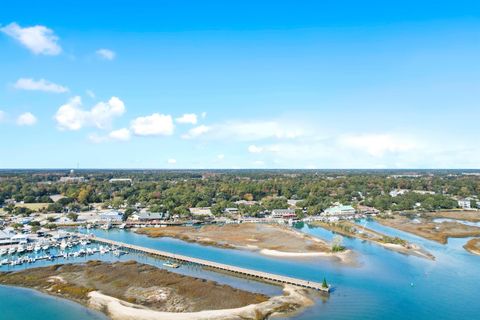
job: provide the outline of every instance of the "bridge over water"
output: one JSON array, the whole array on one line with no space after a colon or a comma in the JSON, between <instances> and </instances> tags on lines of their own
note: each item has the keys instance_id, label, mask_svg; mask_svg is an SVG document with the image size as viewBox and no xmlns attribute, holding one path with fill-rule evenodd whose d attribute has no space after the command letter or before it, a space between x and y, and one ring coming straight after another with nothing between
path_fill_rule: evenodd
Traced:
<instances>
[{"instance_id":1,"label":"bridge over water","mask_svg":"<svg viewBox=\"0 0 480 320\"><path fill-rule=\"evenodd\" d=\"M288 284L329 293L330 289L323 287L321 283L315 282L289 277L243 268L202 259L181 255L159 250L147 248L140 246L125 243L97 237L93 237L92 240L101 243L137 252L148 254L182 262L191 263L210 268L259 279L261 280L274 282L284 284Z\"/></svg>"}]
</instances>

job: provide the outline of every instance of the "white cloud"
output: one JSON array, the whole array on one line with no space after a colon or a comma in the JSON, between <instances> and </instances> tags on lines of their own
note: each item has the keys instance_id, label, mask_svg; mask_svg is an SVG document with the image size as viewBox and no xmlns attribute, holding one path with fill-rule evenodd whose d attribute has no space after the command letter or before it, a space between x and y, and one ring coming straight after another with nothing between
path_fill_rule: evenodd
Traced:
<instances>
[{"instance_id":1,"label":"white cloud","mask_svg":"<svg viewBox=\"0 0 480 320\"><path fill-rule=\"evenodd\" d=\"M217 124L208 127L204 126L200 126L191 130L188 134L184 135L184 138L194 138L202 136L206 139L226 140L249 141L254 141L266 139L295 139L307 135L308 133L305 125L284 121L273 121L234 121Z\"/></svg>"},{"instance_id":2,"label":"white cloud","mask_svg":"<svg viewBox=\"0 0 480 320\"><path fill-rule=\"evenodd\" d=\"M248 151L251 153L260 153L264 150L263 149L262 147L259 147L255 145L251 145L248 147Z\"/></svg>"},{"instance_id":3,"label":"white cloud","mask_svg":"<svg viewBox=\"0 0 480 320\"><path fill-rule=\"evenodd\" d=\"M389 134L364 134L360 135L344 135L339 138L339 143L343 146L350 148L362 150L375 157L382 157L386 153L395 153L409 151L417 148L417 144L411 139L405 137L401 137Z\"/></svg>"},{"instance_id":4,"label":"white cloud","mask_svg":"<svg viewBox=\"0 0 480 320\"><path fill-rule=\"evenodd\" d=\"M98 102L92 109L88 110L83 109L81 99L78 95L67 103L61 106L56 113L55 118L60 129L69 130L78 130L86 126L94 126L100 129L108 129L111 125L111 123L115 117L121 116L126 110L123 102L118 97L113 97L107 102Z\"/></svg>"},{"instance_id":5,"label":"white cloud","mask_svg":"<svg viewBox=\"0 0 480 320\"><path fill-rule=\"evenodd\" d=\"M62 50L58 43L58 38L51 29L40 25L22 28L16 23L10 23L10 24L0 29L0 31L15 39L35 54L54 55L60 54Z\"/></svg>"},{"instance_id":6,"label":"white cloud","mask_svg":"<svg viewBox=\"0 0 480 320\"><path fill-rule=\"evenodd\" d=\"M197 122L197 115L192 113L190 114L183 114L182 116L175 119L177 123L186 124L196 124Z\"/></svg>"},{"instance_id":7,"label":"white cloud","mask_svg":"<svg viewBox=\"0 0 480 320\"><path fill-rule=\"evenodd\" d=\"M48 92L55 93L64 93L69 91L68 88L58 84L53 83L44 79L41 79L37 81L31 78L19 78L14 85L14 88L21 90L38 91Z\"/></svg>"},{"instance_id":8,"label":"white cloud","mask_svg":"<svg viewBox=\"0 0 480 320\"><path fill-rule=\"evenodd\" d=\"M174 131L174 126L172 117L170 115L166 115L155 113L149 116L139 117L135 119L131 122L131 128L134 134L141 136L169 135L172 135Z\"/></svg>"},{"instance_id":9,"label":"white cloud","mask_svg":"<svg viewBox=\"0 0 480 320\"><path fill-rule=\"evenodd\" d=\"M17 119L17 124L21 126L29 126L33 125L37 122L37 118L31 113L29 112L28 112L21 114Z\"/></svg>"},{"instance_id":10,"label":"white cloud","mask_svg":"<svg viewBox=\"0 0 480 320\"><path fill-rule=\"evenodd\" d=\"M198 137L210 131L211 129L210 127L203 125L199 125L201 126L198 126L189 130L186 134L182 135L182 138L186 139L190 139Z\"/></svg>"},{"instance_id":11,"label":"white cloud","mask_svg":"<svg viewBox=\"0 0 480 320\"><path fill-rule=\"evenodd\" d=\"M101 58L107 60L112 60L115 58L116 54L114 51L107 49L100 49L96 51L96 54Z\"/></svg>"},{"instance_id":12,"label":"white cloud","mask_svg":"<svg viewBox=\"0 0 480 320\"><path fill-rule=\"evenodd\" d=\"M223 154L218 154L217 157L218 160L223 160L225 157L225 155Z\"/></svg>"},{"instance_id":13,"label":"white cloud","mask_svg":"<svg viewBox=\"0 0 480 320\"><path fill-rule=\"evenodd\" d=\"M131 134L130 135L130 130L126 128L122 128L122 129L115 130L110 132L109 135L110 138L114 140L122 141L126 141L130 140Z\"/></svg>"},{"instance_id":14,"label":"white cloud","mask_svg":"<svg viewBox=\"0 0 480 320\"><path fill-rule=\"evenodd\" d=\"M170 159L168 159L167 162L169 164L176 164L177 162L177 160L172 158Z\"/></svg>"},{"instance_id":15,"label":"white cloud","mask_svg":"<svg viewBox=\"0 0 480 320\"><path fill-rule=\"evenodd\" d=\"M94 143L102 143L110 141L129 141L131 136L130 131L126 128L116 130L112 131L107 135L99 135L96 133L90 134L88 137L89 140Z\"/></svg>"},{"instance_id":16,"label":"white cloud","mask_svg":"<svg viewBox=\"0 0 480 320\"><path fill-rule=\"evenodd\" d=\"M206 118L207 114L207 112L202 112L201 114L201 118L204 119Z\"/></svg>"}]
</instances>

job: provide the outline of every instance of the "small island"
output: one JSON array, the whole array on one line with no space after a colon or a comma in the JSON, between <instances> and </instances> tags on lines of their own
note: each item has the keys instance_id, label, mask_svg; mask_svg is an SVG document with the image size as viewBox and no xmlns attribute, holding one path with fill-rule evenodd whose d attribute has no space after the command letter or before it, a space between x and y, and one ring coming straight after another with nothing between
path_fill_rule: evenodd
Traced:
<instances>
[{"instance_id":1,"label":"small island","mask_svg":"<svg viewBox=\"0 0 480 320\"><path fill-rule=\"evenodd\" d=\"M95 261L90 261L83 264L68 264L37 268L21 271L0 273L0 284L32 288L48 294L72 300L102 312L111 318L117 320L136 319L140 320L159 319L265 319L273 314L293 312L312 303L304 289L286 285L284 295L269 297L262 294L248 292L215 282L174 273L134 261L110 263Z\"/></svg>"},{"instance_id":2,"label":"small island","mask_svg":"<svg viewBox=\"0 0 480 320\"><path fill-rule=\"evenodd\" d=\"M343 263L352 264L354 263L353 253L349 250L333 250L331 245L321 239L312 236L295 230L287 226L268 224L262 224L244 223L242 224L208 225L197 227L189 227L179 226L160 228L145 228L137 229L136 232L140 234L144 234L150 237L170 237L179 239L184 241L225 248L245 249L255 251L265 255L288 258L327 257L333 258Z\"/></svg>"},{"instance_id":3,"label":"small island","mask_svg":"<svg viewBox=\"0 0 480 320\"><path fill-rule=\"evenodd\" d=\"M435 223L431 217L419 217L413 218L403 215L392 215L387 218L375 220L383 225L411 233L429 240L435 241L445 245L450 237L457 238L462 238L476 236L480 236L480 228L464 224L454 221L447 221L440 223Z\"/></svg>"},{"instance_id":4,"label":"small island","mask_svg":"<svg viewBox=\"0 0 480 320\"><path fill-rule=\"evenodd\" d=\"M464 245L464 248L468 251L473 254L480 255L480 238L474 238L470 240Z\"/></svg>"},{"instance_id":5,"label":"small island","mask_svg":"<svg viewBox=\"0 0 480 320\"><path fill-rule=\"evenodd\" d=\"M393 251L408 255L412 255L433 260L436 258L433 255L418 245L410 243L403 239L396 237L392 237L356 224L348 221L335 222L337 223L315 222L313 224L334 232L348 237L352 237L371 242Z\"/></svg>"}]
</instances>

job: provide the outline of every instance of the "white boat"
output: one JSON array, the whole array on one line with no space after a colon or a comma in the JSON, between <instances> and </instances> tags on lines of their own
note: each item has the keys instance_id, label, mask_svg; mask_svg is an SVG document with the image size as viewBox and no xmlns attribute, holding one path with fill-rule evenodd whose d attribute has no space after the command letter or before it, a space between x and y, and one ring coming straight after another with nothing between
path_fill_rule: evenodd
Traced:
<instances>
[{"instance_id":1,"label":"white boat","mask_svg":"<svg viewBox=\"0 0 480 320\"><path fill-rule=\"evenodd\" d=\"M12 254L16 252L16 248L15 247L11 247L10 249L9 247L8 254Z\"/></svg>"},{"instance_id":2,"label":"white boat","mask_svg":"<svg viewBox=\"0 0 480 320\"><path fill-rule=\"evenodd\" d=\"M3 248L1 249L0 250L0 256L7 254L8 250L7 252L7 249Z\"/></svg>"},{"instance_id":3,"label":"white boat","mask_svg":"<svg viewBox=\"0 0 480 320\"><path fill-rule=\"evenodd\" d=\"M163 266L164 266L172 268L179 268L180 265L176 263L168 261L164 263L163 262Z\"/></svg>"},{"instance_id":4,"label":"white boat","mask_svg":"<svg viewBox=\"0 0 480 320\"><path fill-rule=\"evenodd\" d=\"M40 247L38 244L36 246L35 244L34 251L37 252L41 250L41 245Z\"/></svg>"},{"instance_id":5,"label":"white boat","mask_svg":"<svg viewBox=\"0 0 480 320\"><path fill-rule=\"evenodd\" d=\"M30 244L31 245L27 245L26 250L29 251L29 252L34 250L34 246Z\"/></svg>"},{"instance_id":6,"label":"white boat","mask_svg":"<svg viewBox=\"0 0 480 320\"><path fill-rule=\"evenodd\" d=\"M112 228L112 226L110 222L107 223L101 226L101 229L106 230L108 230Z\"/></svg>"},{"instance_id":7,"label":"white boat","mask_svg":"<svg viewBox=\"0 0 480 320\"><path fill-rule=\"evenodd\" d=\"M68 245L67 242L66 243L63 239L62 242L60 244L60 249L64 250L66 249Z\"/></svg>"},{"instance_id":8,"label":"white boat","mask_svg":"<svg viewBox=\"0 0 480 320\"><path fill-rule=\"evenodd\" d=\"M17 247L17 253L23 253L25 250L24 246L20 245Z\"/></svg>"},{"instance_id":9,"label":"white boat","mask_svg":"<svg viewBox=\"0 0 480 320\"><path fill-rule=\"evenodd\" d=\"M42 248L43 250L47 250L51 247L47 244L45 245L43 245Z\"/></svg>"},{"instance_id":10,"label":"white boat","mask_svg":"<svg viewBox=\"0 0 480 320\"><path fill-rule=\"evenodd\" d=\"M123 224L119 225L119 229L125 229L126 225L124 222Z\"/></svg>"}]
</instances>

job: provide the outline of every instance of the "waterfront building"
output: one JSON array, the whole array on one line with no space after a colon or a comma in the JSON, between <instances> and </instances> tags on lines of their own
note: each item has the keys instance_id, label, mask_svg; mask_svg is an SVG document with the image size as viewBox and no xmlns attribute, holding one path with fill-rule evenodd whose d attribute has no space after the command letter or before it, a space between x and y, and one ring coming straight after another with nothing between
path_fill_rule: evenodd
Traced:
<instances>
[{"instance_id":1,"label":"waterfront building","mask_svg":"<svg viewBox=\"0 0 480 320\"><path fill-rule=\"evenodd\" d=\"M348 205L338 205L326 209L324 212L325 215L332 216L338 216L355 215L356 211L352 206Z\"/></svg>"},{"instance_id":2,"label":"waterfront building","mask_svg":"<svg viewBox=\"0 0 480 320\"><path fill-rule=\"evenodd\" d=\"M189 208L190 213L194 216L212 216L211 209L210 207L200 207L198 208Z\"/></svg>"},{"instance_id":3,"label":"waterfront building","mask_svg":"<svg viewBox=\"0 0 480 320\"><path fill-rule=\"evenodd\" d=\"M168 213L154 212L139 212L141 213L136 213L131 216L131 220L136 221L148 221L161 220L165 220L169 218L170 214L167 212Z\"/></svg>"},{"instance_id":4,"label":"waterfront building","mask_svg":"<svg viewBox=\"0 0 480 320\"><path fill-rule=\"evenodd\" d=\"M106 222L118 222L122 221L123 215L121 212L115 211L108 211L110 212L105 212L100 214L100 220Z\"/></svg>"},{"instance_id":5,"label":"waterfront building","mask_svg":"<svg viewBox=\"0 0 480 320\"><path fill-rule=\"evenodd\" d=\"M295 210L291 209L274 209L271 214L271 218L277 219L280 218L288 219L289 218L294 218L296 217Z\"/></svg>"}]
</instances>

